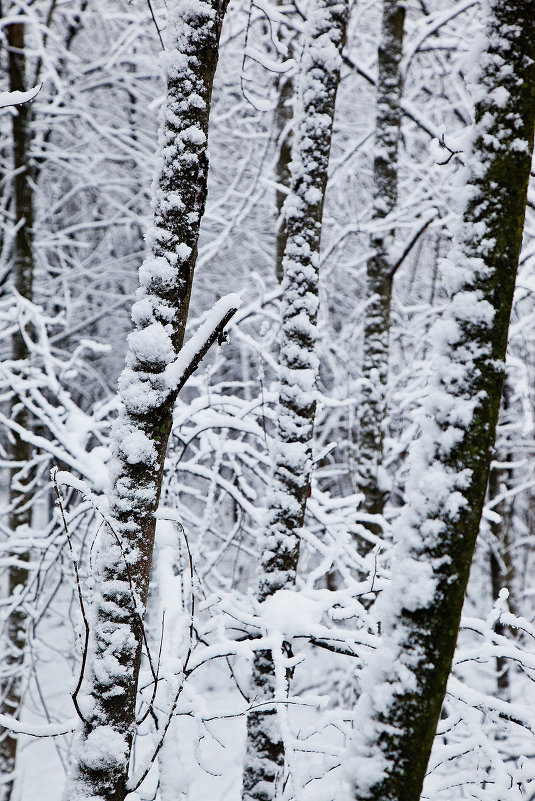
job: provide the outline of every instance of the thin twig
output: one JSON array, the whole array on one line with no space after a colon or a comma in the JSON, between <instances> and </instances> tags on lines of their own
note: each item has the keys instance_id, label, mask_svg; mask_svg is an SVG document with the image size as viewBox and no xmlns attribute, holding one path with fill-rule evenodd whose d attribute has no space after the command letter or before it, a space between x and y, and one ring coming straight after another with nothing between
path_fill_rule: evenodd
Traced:
<instances>
[{"instance_id":1,"label":"thin twig","mask_svg":"<svg viewBox=\"0 0 535 801\"><path fill-rule=\"evenodd\" d=\"M247 57L247 50L249 35L251 24L251 19L253 4L254 6L253 0L251 0L247 16L247 23L246 27L242 61L240 73L240 87L244 98L256 111L260 111L251 98L246 93L244 83L245 66Z\"/></svg>"},{"instance_id":2,"label":"thin twig","mask_svg":"<svg viewBox=\"0 0 535 801\"><path fill-rule=\"evenodd\" d=\"M310 644L324 649L336 654L341 655L349 656L355 658L360 658L360 655L349 649L343 648L342 646L332 645L325 641L320 639L314 638L309 638Z\"/></svg>"},{"instance_id":3,"label":"thin twig","mask_svg":"<svg viewBox=\"0 0 535 801\"><path fill-rule=\"evenodd\" d=\"M163 610L162 615L161 632L158 656L156 671L156 678L153 682L153 689L151 698L147 710L140 720L136 721L136 725L139 726L144 722L153 709L154 700L156 696L159 678L159 673L164 634L165 618L165 610Z\"/></svg>"},{"instance_id":4,"label":"thin twig","mask_svg":"<svg viewBox=\"0 0 535 801\"><path fill-rule=\"evenodd\" d=\"M190 573L191 597L190 617L189 638L189 647L183 667L184 674L186 675L188 665L192 650L194 631L195 599L193 588L194 580L194 565L188 539L183 526L177 520L177 524L180 528L185 541L188 554Z\"/></svg>"},{"instance_id":5,"label":"thin twig","mask_svg":"<svg viewBox=\"0 0 535 801\"><path fill-rule=\"evenodd\" d=\"M162 48L165 52L165 47L159 26L158 26L157 22L151 1L152 0L147 0L147 2L151 15L153 22L158 34Z\"/></svg>"},{"instance_id":6,"label":"thin twig","mask_svg":"<svg viewBox=\"0 0 535 801\"><path fill-rule=\"evenodd\" d=\"M191 588L191 601L190 614L189 637L189 645L182 669L183 679L176 693L167 718L158 742L146 767L139 779L134 786L128 786L129 792L135 792L141 785L147 776L157 756L161 749L168 730L174 715L177 704L185 684L185 679L189 676L188 665L192 653L194 632L195 596L193 591L194 571L193 560L187 536L183 527L178 521L174 521L180 528L185 541L189 561Z\"/></svg>"},{"instance_id":7,"label":"thin twig","mask_svg":"<svg viewBox=\"0 0 535 801\"><path fill-rule=\"evenodd\" d=\"M60 510L63 526L70 551L71 557L73 563L81 613L85 629L85 635L81 666L77 684L72 694L72 699L77 715L86 725L90 725L81 712L77 699L83 680L87 658L90 629L85 610L79 576L78 563L75 557L70 536L69 534L60 493L56 478L57 470L53 469L52 476L58 506Z\"/></svg>"},{"instance_id":8,"label":"thin twig","mask_svg":"<svg viewBox=\"0 0 535 801\"><path fill-rule=\"evenodd\" d=\"M143 642L146 650L152 677L155 682L157 681L157 675L155 671L149 646L142 618L137 608L136 596L131 571L120 538L110 522L103 513L95 504L91 497L87 499L102 518L104 523L109 529L116 541L121 553L125 566L133 607L133 611L137 618L141 630ZM53 478L56 489L56 494L58 494L57 484L54 473Z\"/></svg>"},{"instance_id":9,"label":"thin twig","mask_svg":"<svg viewBox=\"0 0 535 801\"><path fill-rule=\"evenodd\" d=\"M226 656L225 659L231 675L238 690L241 695L246 702L250 704L250 699L245 693L241 687L236 676L231 664L228 656Z\"/></svg>"},{"instance_id":10,"label":"thin twig","mask_svg":"<svg viewBox=\"0 0 535 801\"><path fill-rule=\"evenodd\" d=\"M47 41L57 5L57 0L52 0L49 9L45 23L45 28L42 45L44 52L46 49ZM34 85L38 83L40 76L43 60L42 53L38 58L35 73L35 80Z\"/></svg>"},{"instance_id":11,"label":"thin twig","mask_svg":"<svg viewBox=\"0 0 535 801\"><path fill-rule=\"evenodd\" d=\"M401 256L394 265L390 273L390 277L393 278L397 271L409 254L421 236L429 226L436 218L431 216L416 233L406 247Z\"/></svg>"},{"instance_id":12,"label":"thin twig","mask_svg":"<svg viewBox=\"0 0 535 801\"><path fill-rule=\"evenodd\" d=\"M448 164L454 156L457 156L464 151L460 150L454 150L447 145L445 141L445 136L443 132L439 140L441 145L441 146L445 148L450 154L447 159L441 162L435 162L439 166L444 166ZM460 160L462 164L462 159L460 159Z\"/></svg>"}]
</instances>

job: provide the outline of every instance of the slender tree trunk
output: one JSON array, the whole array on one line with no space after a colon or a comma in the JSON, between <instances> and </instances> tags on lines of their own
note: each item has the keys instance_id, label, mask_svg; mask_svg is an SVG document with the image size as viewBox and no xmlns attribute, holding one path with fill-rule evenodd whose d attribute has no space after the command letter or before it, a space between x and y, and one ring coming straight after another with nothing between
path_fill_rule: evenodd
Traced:
<instances>
[{"instance_id":1,"label":"slender tree trunk","mask_svg":"<svg viewBox=\"0 0 535 801\"><path fill-rule=\"evenodd\" d=\"M125 368L119 383L123 407L115 429L115 471L110 501L114 534L108 526L97 545L94 566L96 582L92 612L85 695L79 706L85 719L76 748L64 796L65 800L123 801L127 793L128 764L135 727L136 692L141 657L144 619L155 529L155 513L159 500L164 462L177 390L168 382L164 368L173 363L182 347L196 257L200 223L205 205L208 163L206 154L210 103L225 3L199 1L195 4L175 4L168 31L175 37L166 55L167 93L159 139L158 173L155 181L154 220L150 236L151 254L140 267L140 289L132 314L136 329L130 336Z\"/></svg>"},{"instance_id":2,"label":"slender tree trunk","mask_svg":"<svg viewBox=\"0 0 535 801\"><path fill-rule=\"evenodd\" d=\"M301 89L304 107L292 153L292 190L286 206L286 240L283 262L283 287L278 428L274 459L274 472L268 503L268 517L263 546L258 598L262 602L279 590L293 587L299 555L300 531L303 523L312 470L312 438L316 404L315 386L318 370L318 359L315 352L319 295L319 260L323 207L327 181L333 119L348 13L348 3L344 0L321 0L311 14L309 41L303 59L303 75ZM247 800L266 801L275 797L277 782L284 766L284 748L271 699L278 695L273 654L267 650L256 651L253 664L250 697L252 703L267 702L267 708L249 713L247 723L247 746L243 778L243 798Z\"/></svg>"},{"instance_id":3,"label":"slender tree trunk","mask_svg":"<svg viewBox=\"0 0 535 801\"><path fill-rule=\"evenodd\" d=\"M407 488L409 503L400 524L391 585L380 601L383 640L362 679L363 693L357 708L353 764L354 798L378 801L415 801L419 799L453 657L467 582L484 500L502 390L509 319L521 245L533 145L535 113L535 14L532 0L490 0L486 46L482 58L471 152L465 154L467 170L466 206L446 275L452 296L449 308L435 329L434 377L422 425L422 435L411 452L411 475Z\"/></svg>"},{"instance_id":4,"label":"slender tree trunk","mask_svg":"<svg viewBox=\"0 0 535 801\"><path fill-rule=\"evenodd\" d=\"M500 518L499 522L494 520L490 526L493 541L490 552L490 574L493 600L497 600L502 589L507 588L509 592L508 603L509 609L515 614L515 608L513 591L514 571L511 549L512 500L504 496L492 509ZM499 498L511 487L512 474L510 469L497 467L492 467L489 474L488 493L489 501ZM510 700L509 660L503 657L496 657L496 679L498 696L504 700ZM504 445L497 454L497 460L504 462L511 462L511 455L506 438ZM506 377L502 401L502 410L505 416L508 410L509 387ZM495 631L500 635L505 635L508 628L498 621L495 625Z\"/></svg>"},{"instance_id":5,"label":"slender tree trunk","mask_svg":"<svg viewBox=\"0 0 535 801\"><path fill-rule=\"evenodd\" d=\"M277 143L278 155L276 165L276 179L278 186L276 192L276 205L278 222L276 236L276 276L278 281L282 283L284 275L283 265L287 236L287 225L284 217L283 206L287 195L283 188L290 188L290 169L292 138L291 124L293 115L292 106L294 94L294 83L291 77L282 76L279 80L278 90L279 88L278 100L275 115L275 126L277 137ZM291 57L291 52L287 55Z\"/></svg>"},{"instance_id":6,"label":"slender tree trunk","mask_svg":"<svg viewBox=\"0 0 535 801\"><path fill-rule=\"evenodd\" d=\"M512 577L512 563L510 551L510 539L509 534L511 509L508 501L505 499L492 509L501 517L500 522L492 522L491 529L495 539L490 554L490 574L493 600L497 600L500 592L504 587L509 589ZM499 655L496 659L496 680L498 696L504 700L510 700L509 660ZM489 500L503 492L509 482L508 472L494 468L490 471L489 480ZM498 621L494 627L497 634L502 635L506 634L506 627Z\"/></svg>"},{"instance_id":7,"label":"slender tree trunk","mask_svg":"<svg viewBox=\"0 0 535 801\"><path fill-rule=\"evenodd\" d=\"M12 195L13 222L16 227L12 257L12 279L15 290L23 297L31 300L34 270L33 247L33 195L29 152L30 142L31 103L18 106L12 117L13 180ZM3 640L2 679L0 713L16 716L20 707L24 682L23 665L28 626L28 619L21 603L15 604L15 596L22 597L28 578L28 570L22 565L29 560L29 552L17 550L11 554L17 565L9 568L6 586L14 607L6 620ZM10 528L13 533L22 536L31 523L31 501L26 488L31 478L28 467L31 456L31 446L15 433L10 433L7 445L9 460L16 466L11 470L10 487ZM9 87L11 91L26 91L25 23L16 21L5 27L9 72ZM17 739L6 730L0 729L0 801L8 801L12 793L17 751ZM17 332L12 337L12 358L18 362L29 359L29 352L21 333ZM26 427L29 423L27 410L15 396L11 403L11 415L19 425Z\"/></svg>"},{"instance_id":8,"label":"slender tree trunk","mask_svg":"<svg viewBox=\"0 0 535 801\"><path fill-rule=\"evenodd\" d=\"M376 228L371 238L372 257L367 261L367 303L363 345L362 372L362 385L357 413L358 428L357 443L358 476L357 483L364 496L361 509L368 514L382 514L386 489L382 474L383 443L389 356L390 311L393 274L393 266L389 251L392 244L394 230L384 230L384 220L396 208L398 191L398 149L402 111L400 107L402 88L400 65L402 55L405 11L406 3L399 0L384 0L381 37L378 53L377 100L372 225Z\"/></svg>"},{"instance_id":9,"label":"slender tree trunk","mask_svg":"<svg viewBox=\"0 0 535 801\"><path fill-rule=\"evenodd\" d=\"M286 221L283 208L291 183L291 174L290 167L293 136L293 119L295 96L295 84L293 76L282 74L277 78L277 88L278 94L274 117L275 139L277 155L275 166L277 223L276 232L276 248L275 275L280 284L283 280L283 260L285 252L287 233ZM296 33L289 33L286 56L289 60L294 57ZM277 0L278 5L282 5L282 0Z\"/></svg>"}]
</instances>

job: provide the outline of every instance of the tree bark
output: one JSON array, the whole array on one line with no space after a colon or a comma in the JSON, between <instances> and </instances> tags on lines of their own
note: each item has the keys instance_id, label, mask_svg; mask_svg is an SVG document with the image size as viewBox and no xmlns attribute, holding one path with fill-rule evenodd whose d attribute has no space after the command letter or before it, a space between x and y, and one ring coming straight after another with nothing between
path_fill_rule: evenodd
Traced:
<instances>
[{"instance_id":1,"label":"tree bark","mask_svg":"<svg viewBox=\"0 0 535 801\"><path fill-rule=\"evenodd\" d=\"M275 115L278 154L276 166L276 179L279 187L289 187L290 183L291 142L292 136L290 126L292 115L293 82L291 78L282 78L279 83L278 101ZM284 257L287 235L287 228L283 213L283 206L287 195L281 188L277 187L276 198L277 218L278 222L276 240L276 276L278 281L282 283L284 274L282 261Z\"/></svg>"},{"instance_id":2,"label":"tree bark","mask_svg":"<svg viewBox=\"0 0 535 801\"><path fill-rule=\"evenodd\" d=\"M13 169L12 200L13 222L16 228L11 259L12 282L17 294L32 301L34 269L33 244L33 227L34 217L30 159L31 123L32 106L30 102L18 106L12 117L12 137ZM0 713L16 717L20 707L24 683L23 666L29 619L21 603L15 600L17 594L21 599L28 580L28 570L21 565L30 559L29 551L11 553L19 566L9 568L6 584L12 607L6 622L3 643L3 674ZM9 527L12 532L22 534L30 526L32 509L27 487L32 477L28 467L31 456L31 446L12 431L8 438L7 449L9 461L15 465L10 472L10 506ZM10 91L24 91L28 88L26 81L25 25L21 19L6 26L7 49ZM0 800L9 801L12 795L17 752L17 737L0 728ZM12 359L23 362L29 358L29 352L21 332L16 332L12 338ZM19 425L26 427L29 423L27 410L18 397L11 399L11 416Z\"/></svg>"},{"instance_id":3,"label":"tree bark","mask_svg":"<svg viewBox=\"0 0 535 801\"><path fill-rule=\"evenodd\" d=\"M275 126L277 137L277 145L276 180L278 185L276 192L277 225L276 240L276 279L282 283L284 275L283 262L286 247L287 233L287 227L283 209L286 196L285 188L289 189L291 180L290 169L292 141L292 133L291 126L293 114L292 106L294 94L294 82L291 77L283 76L278 81L278 100L275 112ZM292 47L287 56L292 57Z\"/></svg>"},{"instance_id":4,"label":"tree bark","mask_svg":"<svg viewBox=\"0 0 535 801\"><path fill-rule=\"evenodd\" d=\"M261 557L261 574L257 596L261 603L279 590L293 586L299 557L300 530L303 524L312 471L312 438L316 404L315 385L318 372L318 359L315 352L319 295L319 259L323 209L326 186L336 94L340 76L341 52L344 45L349 6L345 0L324 0L316 5L311 15L309 41L304 55L301 91L304 107L292 153L292 180L291 193L285 206L286 232L283 267L282 331L280 341L280 388L277 418L278 426L274 458L274 471L268 502L268 516ZM267 801L275 797L277 784L284 765L284 746L276 719L277 711L269 701L278 695L273 654L267 650L258 650L254 657L250 693L251 703L266 702L266 708L249 713L247 723L247 746L243 778L243 800Z\"/></svg>"},{"instance_id":5,"label":"tree bark","mask_svg":"<svg viewBox=\"0 0 535 801\"><path fill-rule=\"evenodd\" d=\"M130 336L126 365L120 380L120 394L123 406L115 428L115 468L110 502L113 530L108 525L97 544L94 565L96 581L91 619L91 632L85 693L79 705L85 719L74 753L72 767L64 795L65 800L123 801L127 793L128 766L135 727L136 694L143 640L143 630L155 529L155 512L158 506L164 463L177 391L166 379L165 368L174 362L182 347L196 257L200 223L204 210L207 187L207 136L212 87L218 56L219 39L226 2L202 0L195 4L176 4L168 27L174 39L166 54L167 92L159 138L159 154L153 206L154 219L150 237L151 254L140 267L140 287L132 315L136 327Z\"/></svg>"},{"instance_id":6,"label":"tree bark","mask_svg":"<svg viewBox=\"0 0 535 801\"><path fill-rule=\"evenodd\" d=\"M466 154L467 173L463 216L446 274L452 296L449 308L435 329L434 377L422 422L422 435L412 451L407 508L400 524L391 586L380 601L383 639L362 680L363 694L357 708L353 763L354 797L360 801L418 801L454 654L465 591L484 500L502 390L509 319L521 245L532 153L535 112L535 19L532 0L490 0L487 27L487 44L482 56L471 152Z\"/></svg>"},{"instance_id":7,"label":"tree bark","mask_svg":"<svg viewBox=\"0 0 535 801\"><path fill-rule=\"evenodd\" d=\"M508 609L516 615L513 590L514 576L514 566L511 550L511 528L513 512L513 503L510 498L504 497L492 507L492 511L500 516L500 521L491 521L490 530L493 539L489 555L492 596L496 601L502 589L506 587L509 593L508 600ZM511 489L512 473L511 469L492 466L489 473L488 492L489 501L493 501ZM496 659L496 671L497 693L502 700L510 700L509 660L499 655ZM501 462L511 462L510 444L506 437L501 449L497 452L496 457ZM502 400L502 410L505 417L509 409L509 384L506 376ZM493 629L500 635L506 634L507 627L497 620Z\"/></svg>"},{"instance_id":8,"label":"tree bark","mask_svg":"<svg viewBox=\"0 0 535 801\"><path fill-rule=\"evenodd\" d=\"M380 44L378 50L377 106L376 120L372 225L375 229L370 243L373 254L367 263L367 301L364 331L360 399L357 411L357 484L364 497L360 508L367 514L382 514L386 494L382 472L384 425L386 413L386 392L388 376L391 295L393 276L393 264L390 255L394 230L385 230L384 220L396 209L398 192L398 148L402 113L401 109L402 79L400 65L402 55L405 12L405 3L398 0L384 0Z\"/></svg>"}]
</instances>

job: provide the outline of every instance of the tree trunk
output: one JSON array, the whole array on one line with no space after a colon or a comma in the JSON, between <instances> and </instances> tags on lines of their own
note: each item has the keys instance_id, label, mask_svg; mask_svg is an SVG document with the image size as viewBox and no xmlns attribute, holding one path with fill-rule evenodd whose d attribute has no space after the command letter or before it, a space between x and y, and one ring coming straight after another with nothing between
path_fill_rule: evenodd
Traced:
<instances>
[{"instance_id":1,"label":"tree trunk","mask_svg":"<svg viewBox=\"0 0 535 801\"><path fill-rule=\"evenodd\" d=\"M299 557L300 530L303 524L312 471L312 438L316 403L315 386L318 370L318 359L315 353L319 296L319 258L324 197L327 183L332 127L348 13L348 4L343 0L322 0L312 12L309 43L303 57L301 94L304 104L303 112L292 153L292 191L285 208L287 234L283 262L282 330L280 344L280 391L277 417L278 428L274 459L274 473L268 501L268 516L261 560L261 574L257 596L261 603L279 590L293 586ZM276 786L284 765L284 747L276 719L276 709L268 702L278 695L273 654L267 650L258 650L254 657L250 693L251 703L267 702L267 708L251 712L247 721L247 746L243 778L243 800L266 801L275 797Z\"/></svg>"},{"instance_id":2,"label":"tree trunk","mask_svg":"<svg viewBox=\"0 0 535 801\"><path fill-rule=\"evenodd\" d=\"M507 500L503 500L492 510L501 516L500 522L492 522L491 529L494 536L494 540L490 553L490 574L493 600L497 600L500 592L504 587L509 589L512 577L512 565L509 532L511 512L510 505ZM496 680L498 697L505 701L510 700L509 662L507 658L497 656L496 661ZM489 500L501 494L508 485L510 477L507 472L496 469L491 469L489 477ZM497 620L494 626L496 633L502 636L506 634L507 627Z\"/></svg>"},{"instance_id":3,"label":"tree trunk","mask_svg":"<svg viewBox=\"0 0 535 801\"><path fill-rule=\"evenodd\" d=\"M12 280L15 291L31 301L34 270L33 249L33 197L29 149L30 143L31 103L18 106L12 117L13 184L12 191L13 222L16 227L12 256ZM30 557L28 552L18 550L10 555L19 564L8 569L6 588L13 607L5 624L0 713L16 717L20 707L24 683L23 664L28 625L28 618L21 604L14 600L16 596L22 597L28 578L28 570L22 566ZM10 530L23 536L24 530L31 525L31 504L26 487L31 479L28 466L31 456L31 446L12 431L8 437L7 449L9 461L15 465L10 472ZM5 27L8 59L10 91L24 91L28 88L26 82L25 23L16 21ZM0 729L0 801L9 801L12 793L17 751L17 738L4 729ZM16 362L29 359L28 349L21 333L17 332L12 337L12 357ZM11 416L21 426L28 427L28 411L15 396L11 402Z\"/></svg>"},{"instance_id":4,"label":"tree trunk","mask_svg":"<svg viewBox=\"0 0 535 801\"><path fill-rule=\"evenodd\" d=\"M290 169L292 138L291 124L293 115L292 106L294 91L294 83L291 77L282 76L278 83L278 100L275 112L275 125L277 137L277 147L278 153L276 165L276 179L278 186L276 192L277 226L276 239L276 277L279 282L283 281L284 274L283 265L287 236L287 226L284 216L283 207L286 197L285 188L290 188ZM292 57L291 49L287 56Z\"/></svg>"},{"instance_id":5,"label":"tree trunk","mask_svg":"<svg viewBox=\"0 0 535 801\"><path fill-rule=\"evenodd\" d=\"M466 206L446 275L452 295L450 306L434 332L433 380L422 423L422 435L411 452L411 475L407 488L408 504L398 532L397 550L392 561L393 579L381 602L383 640L362 679L363 695L357 707L353 765L355 799L382 801L415 801L419 799L454 652L465 591L484 500L503 383L508 328L523 231L527 189L532 156L535 109L535 17L532 0L490 0L486 48L482 58L471 152L465 154L467 170Z\"/></svg>"},{"instance_id":6,"label":"tree trunk","mask_svg":"<svg viewBox=\"0 0 535 801\"><path fill-rule=\"evenodd\" d=\"M400 107L402 88L400 65L402 55L405 11L405 3L398 0L384 0L380 43L378 51L377 106L375 137L374 179L372 224L375 230L371 238L372 257L367 261L367 305L364 332L360 402L357 410L358 432L357 439L358 489L365 495L360 509L368 514L382 514L386 489L381 475L382 471L383 443L389 355L390 309L393 274L393 266L389 251L392 245L394 230L384 230L384 219L396 209L398 189L398 148L402 112Z\"/></svg>"},{"instance_id":7,"label":"tree trunk","mask_svg":"<svg viewBox=\"0 0 535 801\"><path fill-rule=\"evenodd\" d=\"M126 795L129 760L135 726L136 694L142 647L144 620L155 530L155 514L159 499L164 463L177 391L166 378L165 368L174 362L182 347L196 257L200 223L205 207L208 161L206 156L210 103L225 3L201 1L191 5L175 4L168 29L175 38L166 55L167 93L159 139L158 173L155 184L154 221L150 236L151 253L140 269L140 289L132 313L135 329L130 336L125 369L119 382L123 408L115 427L115 467L110 502L113 530L108 526L97 543L94 564L96 583L92 613L85 694L79 705L85 720L74 752L73 763L64 796L65 800L123 801Z\"/></svg>"},{"instance_id":8,"label":"tree trunk","mask_svg":"<svg viewBox=\"0 0 535 801\"><path fill-rule=\"evenodd\" d=\"M500 516L500 521L491 521L490 528L493 539L490 552L490 574L493 600L497 600L502 589L507 588L509 592L508 601L508 608L516 615L513 591L514 567L511 550L512 499L505 497L492 507L492 511ZM497 467L492 467L489 474L488 491L489 501L493 501L511 488L512 473L510 469ZM506 701L510 699L509 660L499 655L496 659L496 677L498 697ZM497 451L496 458L502 462L511 462L509 443L506 438L504 443L505 447ZM502 400L502 411L506 416L509 406L509 390L508 381L506 376ZM500 635L505 635L508 628L498 621L494 625L495 631Z\"/></svg>"}]
</instances>

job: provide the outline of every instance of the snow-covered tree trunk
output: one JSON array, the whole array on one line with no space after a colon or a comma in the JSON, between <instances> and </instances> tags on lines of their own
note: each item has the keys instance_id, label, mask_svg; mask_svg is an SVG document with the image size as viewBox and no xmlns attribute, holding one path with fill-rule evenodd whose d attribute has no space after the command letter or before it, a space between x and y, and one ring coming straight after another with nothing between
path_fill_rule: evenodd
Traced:
<instances>
[{"instance_id":1,"label":"snow-covered tree trunk","mask_svg":"<svg viewBox=\"0 0 535 801\"><path fill-rule=\"evenodd\" d=\"M34 208L29 149L30 143L31 102L18 106L11 119L12 125L13 177L11 203L13 223L16 230L12 247L12 286L20 296L32 300L34 270L33 237ZM17 717L24 683L23 664L28 625L27 615L21 604L15 601L16 594L21 598L28 579L28 571L24 565L30 558L29 552L17 550L11 554L16 565L9 566L6 587L8 595L11 600L2 643L1 690L0 713ZM11 470L9 495L10 505L9 528L15 534L22 535L31 522L31 499L26 488L31 479L28 469L32 447L16 433L11 431L7 444L8 460L17 466ZM21 19L5 26L9 74L9 91L23 92L27 89L26 74L25 24ZM17 750L17 737L0 728L0 801L8 801L12 793ZM12 338L12 358L16 361L24 361L30 356L22 333L16 332ZM28 427L28 411L16 396L11 399L11 417L21 426Z\"/></svg>"},{"instance_id":2,"label":"snow-covered tree trunk","mask_svg":"<svg viewBox=\"0 0 535 801\"><path fill-rule=\"evenodd\" d=\"M513 472L511 467L491 465L488 484L488 500L492 505L492 512L499 517L490 521L490 531L492 538L489 557L492 594L493 599L497 600L503 588L508 589L508 609L517 615L514 593L514 568L511 539L513 516L513 500L507 495L512 489ZM498 696L504 700L510 700L509 660L498 655L496 662L496 674ZM502 442L498 439L495 455L496 461L505 465L512 462L511 446L506 435ZM509 409L510 385L506 375L502 397L501 412L506 426ZM494 627L496 632L501 635L506 634L507 628L498 620Z\"/></svg>"},{"instance_id":3,"label":"snow-covered tree trunk","mask_svg":"<svg viewBox=\"0 0 535 801\"><path fill-rule=\"evenodd\" d=\"M378 50L377 102L375 137L374 177L371 247L373 254L367 263L367 302L363 344L360 401L357 410L357 483L364 496L361 509L369 514L382 514L386 489L382 477L382 462L387 380L388 376L391 295L393 276L393 265L391 255L393 233L392 226L386 226L384 221L396 208L398 189L398 148L402 112L400 106L402 87L400 64L402 55L405 12L405 3L398 0L383 0L381 38Z\"/></svg>"},{"instance_id":4,"label":"snow-covered tree trunk","mask_svg":"<svg viewBox=\"0 0 535 801\"><path fill-rule=\"evenodd\" d=\"M347 0L320 0L311 12L309 37L302 63L301 94L303 109L292 152L291 175L291 192L285 207L287 237L283 262L282 330L280 340L280 390L277 416L278 427L274 453L274 471L268 502L268 516L263 544L258 599L261 603L279 590L294 585L299 554L300 535L310 485L312 468L312 438L316 404L315 385L318 369L318 360L315 351L319 297L319 259L323 208L327 179L333 120L348 13ZM277 709L268 702L284 690L276 681L273 654L268 649L255 652L250 691L251 704L267 702L266 708L249 713L247 723L247 744L243 780L243 798L266 801L275 797L276 783L284 765L284 746L276 719Z\"/></svg>"},{"instance_id":5,"label":"snow-covered tree trunk","mask_svg":"<svg viewBox=\"0 0 535 801\"><path fill-rule=\"evenodd\" d=\"M277 218L278 222L276 238L276 276L278 281L282 282L284 274L283 267L283 260L285 251L287 235L287 228L283 210L286 194L285 189L290 187L290 168L292 132L291 128L292 116L292 107L294 91L294 82L291 77L283 76L279 79L277 105L275 111L275 125L277 141L276 182L277 180L276 199Z\"/></svg>"},{"instance_id":6,"label":"snow-covered tree trunk","mask_svg":"<svg viewBox=\"0 0 535 801\"><path fill-rule=\"evenodd\" d=\"M433 379L422 418L422 435L411 451L411 473L407 488L407 507L399 525L391 585L380 600L382 641L362 679L362 695L355 714L356 731L352 759L355 799L380 801L418 801L453 658L465 591L484 500L503 383L508 327L521 244L532 155L535 112L535 14L532 0L491 0L488 7L487 38L482 50L473 139L466 153L466 186L459 190L465 208L446 272L452 302L434 330Z\"/></svg>"},{"instance_id":7,"label":"snow-covered tree trunk","mask_svg":"<svg viewBox=\"0 0 535 801\"><path fill-rule=\"evenodd\" d=\"M115 428L115 465L110 502L113 532L109 526L103 529L96 550L94 562L95 581L85 691L79 705L85 720L74 751L71 772L64 795L66 800L122 801L126 796L129 760L135 725L136 692L142 649L143 627L155 530L155 512L158 505L164 462L177 389L170 371L182 347L196 257L200 223L205 206L208 162L206 153L210 104L225 2L198 0L173 4L169 22L169 47L165 57L168 84L160 133L153 205L154 221L150 236L151 254L140 267L140 288L132 312L135 328L129 338L126 365L119 383L123 407Z\"/></svg>"},{"instance_id":8,"label":"snow-covered tree trunk","mask_svg":"<svg viewBox=\"0 0 535 801\"><path fill-rule=\"evenodd\" d=\"M493 507L492 511L499 516L500 520L493 521L490 526L493 537L490 553L490 575L493 600L497 600L501 591L505 588L509 589L508 605L509 609L514 612L514 602L510 589L514 575L511 553L510 533L512 513L510 500L505 497ZM504 494L510 486L510 471L492 467L489 477L489 497L490 501ZM509 660L499 656L496 659L496 673L497 695L504 700L510 700L510 689ZM506 634L507 628L498 620L495 624L494 628L497 633L502 636Z\"/></svg>"}]
</instances>

